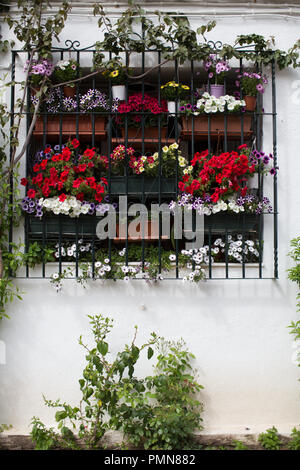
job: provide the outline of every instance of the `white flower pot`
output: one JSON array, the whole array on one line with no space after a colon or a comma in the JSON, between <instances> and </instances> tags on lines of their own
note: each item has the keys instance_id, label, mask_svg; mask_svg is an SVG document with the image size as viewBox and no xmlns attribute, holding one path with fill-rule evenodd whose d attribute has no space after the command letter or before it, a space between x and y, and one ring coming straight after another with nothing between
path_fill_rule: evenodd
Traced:
<instances>
[{"instance_id":1,"label":"white flower pot","mask_svg":"<svg viewBox=\"0 0 300 470\"><path fill-rule=\"evenodd\" d=\"M117 99L123 101L126 99L126 89L125 85L113 85L112 88L112 95L113 99Z\"/></svg>"},{"instance_id":2,"label":"white flower pot","mask_svg":"<svg viewBox=\"0 0 300 470\"><path fill-rule=\"evenodd\" d=\"M177 103L174 101L168 101L167 106L168 104L168 109L169 115L174 116L177 111L178 113L178 103Z\"/></svg>"},{"instance_id":3,"label":"white flower pot","mask_svg":"<svg viewBox=\"0 0 300 470\"><path fill-rule=\"evenodd\" d=\"M259 185L258 182L258 173L254 173L254 175L248 178L248 183L247 185L249 189L257 189Z\"/></svg>"}]
</instances>

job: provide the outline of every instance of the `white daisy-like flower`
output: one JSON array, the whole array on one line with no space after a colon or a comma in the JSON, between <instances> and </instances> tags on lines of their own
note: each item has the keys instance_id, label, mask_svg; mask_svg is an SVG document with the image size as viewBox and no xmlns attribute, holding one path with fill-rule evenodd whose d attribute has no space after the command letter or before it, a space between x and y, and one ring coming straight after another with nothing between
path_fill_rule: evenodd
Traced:
<instances>
[{"instance_id":1,"label":"white daisy-like flower","mask_svg":"<svg viewBox=\"0 0 300 470\"><path fill-rule=\"evenodd\" d=\"M176 259L176 255L172 254L169 256L169 260L171 261L175 261Z\"/></svg>"}]
</instances>

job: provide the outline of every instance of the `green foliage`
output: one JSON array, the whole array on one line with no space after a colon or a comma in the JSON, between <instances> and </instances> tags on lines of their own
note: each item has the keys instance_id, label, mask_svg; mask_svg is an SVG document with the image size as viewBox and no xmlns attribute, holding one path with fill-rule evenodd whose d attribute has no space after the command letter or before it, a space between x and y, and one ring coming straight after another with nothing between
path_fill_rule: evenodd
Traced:
<instances>
[{"instance_id":1,"label":"green foliage","mask_svg":"<svg viewBox=\"0 0 300 470\"><path fill-rule=\"evenodd\" d=\"M154 22L148 12L133 2L129 2L129 8L122 13L116 22L112 22L105 12L103 6L98 3L94 7L94 15L99 15L98 26L104 30L104 40L97 43L98 50L109 51L118 56L122 51L126 51L127 58L129 64L130 54L134 52L140 52L151 49L161 51L164 60L177 60L181 65L187 60L206 60L213 51L213 47L208 43L205 36L216 26L216 22L212 21L205 25L198 27L196 31L191 27L188 18L184 16L174 15L170 12L153 11L156 17ZM262 35L252 34L238 36L233 46L225 43L217 53L222 59L227 60L234 57L238 59L245 58L266 66L274 61L280 69L291 66L295 68L300 66L299 57L300 39L287 52L277 49L273 50L274 38L267 40ZM97 66L105 66L104 55L99 52L97 58Z\"/></svg>"},{"instance_id":2,"label":"green foliage","mask_svg":"<svg viewBox=\"0 0 300 470\"><path fill-rule=\"evenodd\" d=\"M289 450L300 450L300 429L294 428L293 427L291 434L291 439L289 442L288 446Z\"/></svg>"},{"instance_id":3,"label":"green foliage","mask_svg":"<svg viewBox=\"0 0 300 470\"><path fill-rule=\"evenodd\" d=\"M59 41L59 35L63 28L68 14L71 8L69 2L62 2L57 12L52 16L43 16L43 13L48 12L52 8L51 3L47 0L36 0L32 1L22 0L18 0L17 5L22 14L15 19L8 14L4 18L10 28L13 28L14 33L19 41L23 44L23 50L30 52L34 51L40 58L45 57L49 57L53 39Z\"/></svg>"},{"instance_id":4,"label":"green foliage","mask_svg":"<svg viewBox=\"0 0 300 470\"><path fill-rule=\"evenodd\" d=\"M289 253L290 258L295 262L295 266L294 266L288 270L288 277L291 281L296 283L299 289L297 296L297 310L300 311L300 236L291 240L290 244L292 249ZM295 340L300 339L300 320L293 322L287 327L290 328L290 333L294 335Z\"/></svg>"},{"instance_id":5,"label":"green foliage","mask_svg":"<svg viewBox=\"0 0 300 470\"><path fill-rule=\"evenodd\" d=\"M287 51L288 52L273 48L275 41L273 37L268 41L262 35L251 34L247 35L241 35L236 38L235 46L243 46L241 47L254 46L254 52L246 52L240 49L239 53L240 57L244 57L250 60L256 61L260 64L267 66L272 64L273 60L281 70L290 66L296 68L300 66L299 56L300 40L299 40Z\"/></svg>"},{"instance_id":6,"label":"green foliage","mask_svg":"<svg viewBox=\"0 0 300 470\"><path fill-rule=\"evenodd\" d=\"M233 440L232 443L234 446L233 450L248 450L248 447L241 441L237 440Z\"/></svg>"},{"instance_id":7,"label":"green foliage","mask_svg":"<svg viewBox=\"0 0 300 470\"><path fill-rule=\"evenodd\" d=\"M169 342L162 340L158 343L161 350L155 369L155 374L133 385L132 381L124 382L124 386L120 396L122 403L118 408L113 419L114 426L123 431L127 440L136 446L148 449L182 449L192 442L192 436L195 429L200 429L202 405L196 398L196 394L203 388L193 377L194 372L190 363L194 356L187 350L183 341L176 342Z\"/></svg>"},{"instance_id":8,"label":"green foliage","mask_svg":"<svg viewBox=\"0 0 300 470\"><path fill-rule=\"evenodd\" d=\"M12 427L12 425L2 424L0 426L0 434L7 430L11 429Z\"/></svg>"},{"instance_id":9,"label":"green foliage","mask_svg":"<svg viewBox=\"0 0 300 470\"><path fill-rule=\"evenodd\" d=\"M58 445L64 448L79 449L78 438L82 444L86 449L100 448L101 440L105 433L111 426L110 421L118 409L117 405L124 387L124 383L132 382L133 386L139 388L139 381L133 377L134 368L143 349L148 349L148 357L152 357L149 348L158 341L156 335L152 333L148 342L139 347L135 343L137 331L136 326L133 340L130 345L125 345L124 349L116 354L114 359L112 359L107 337L111 330L113 323L110 318L99 315L89 316L94 339L94 344L91 348L84 344L80 336L79 343L86 351L86 358L87 364L83 371L83 375L79 382L80 389L82 396L79 405L74 407L59 400L53 401L45 399L46 405L51 408L59 408L55 414L58 431L49 430L35 417L32 422L33 426L31 436L38 449L48 449Z\"/></svg>"},{"instance_id":10,"label":"green foliage","mask_svg":"<svg viewBox=\"0 0 300 470\"><path fill-rule=\"evenodd\" d=\"M107 337L114 323L109 317L97 315L89 317L95 343L90 347L84 344L80 336L79 343L86 351L86 365L79 383L82 396L79 405L74 407L59 400L53 401L45 399L46 406L57 409L55 416L58 430L47 429L38 418L33 418L31 436L38 450L48 449L56 447L77 449L81 447L92 449L101 447L101 440L107 430L113 429L122 430L127 441L137 446L147 449L185 449L193 447L192 436L194 429L200 429L202 405L195 397L203 387L195 380L191 362L194 357L187 349L183 341L169 342L159 338L153 332L149 340L140 347L136 345L137 326L132 342L112 358L112 354ZM153 346L157 346L159 352L154 375L140 380L134 376L135 367L144 349L149 361L154 355Z\"/></svg>"},{"instance_id":11,"label":"green foliage","mask_svg":"<svg viewBox=\"0 0 300 470\"><path fill-rule=\"evenodd\" d=\"M57 435L53 428L47 429L43 423L37 417L33 417L31 422L32 428L30 435L32 439L35 443L35 450L49 450L59 445L59 440Z\"/></svg>"},{"instance_id":12,"label":"green foliage","mask_svg":"<svg viewBox=\"0 0 300 470\"><path fill-rule=\"evenodd\" d=\"M36 242L29 244L27 252L23 254L23 264L27 265L32 268L39 264L43 262L45 263L54 261L54 249L43 247L37 242Z\"/></svg>"},{"instance_id":13,"label":"green foliage","mask_svg":"<svg viewBox=\"0 0 300 470\"><path fill-rule=\"evenodd\" d=\"M259 434L258 440L264 449L269 450L280 450L282 443L278 434L278 430L274 426L271 428L267 429L265 433L263 433Z\"/></svg>"},{"instance_id":14,"label":"green foliage","mask_svg":"<svg viewBox=\"0 0 300 470\"><path fill-rule=\"evenodd\" d=\"M10 122L10 114L5 105L1 104L0 109L1 140L0 147L0 273L0 319L7 316L5 312L7 303L12 301L16 298L21 299L19 291L14 284L11 277L24 260L20 251L21 245L12 245L10 238L10 230L12 225L17 226L20 220L20 198L18 170L19 161L24 154L30 139L30 134L26 137L23 147L17 157L16 152L19 145L19 132L24 114L24 108L26 103L27 89L29 82L29 71L35 57L42 58L51 56L52 39L59 40L59 35L64 26L70 7L69 2L62 2L56 13L52 16L43 14L50 11L51 5L48 0L36 0L32 1L18 0L17 5L20 11L18 17L12 17L9 12L5 13L4 20L20 42L23 50L29 52L29 59L26 78L21 84L21 97L16 99L14 113L14 124L10 126L10 131L5 126ZM25 260L29 266L34 264L39 254L37 245L26 255ZM5 53L10 45L7 41L0 41L0 52ZM44 80L38 93L39 97L48 90ZM5 84L1 86L14 86L14 83ZM8 156L7 146L10 145L10 155ZM47 260L48 253L43 255ZM39 101L36 108L38 112Z\"/></svg>"},{"instance_id":15,"label":"green foliage","mask_svg":"<svg viewBox=\"0 0 300 470\"><path fill-rule=\"evenodd\" d=\"M176 59L182 64L188 59L194 59L204 53L208 54L210 49L209 45L197 44L198 36L204 37L205 34L213 29L216 23L213 21L205 25L199 27L196 31L192 29L186 16L173 16L172 13L163 13L159 11L153 12L156 17L154 22L149 15L148 17L147 11L130 1L130 7L122 13L116 22L112 22L105 12L103 7L99 3L94 6L94 15L100 15L98 22L99 28L104 28L104 40L97 43L98 50L110 51L114 54L118 56L122 51L126 51L128 59L132 52L141 52L148 49L157 50L161 50L163 59L172 60ZM106 64L102 61L105 57L98 55L97 66ZM135 30L139 28L139 33Z\"/></svg>"}]
</instances>

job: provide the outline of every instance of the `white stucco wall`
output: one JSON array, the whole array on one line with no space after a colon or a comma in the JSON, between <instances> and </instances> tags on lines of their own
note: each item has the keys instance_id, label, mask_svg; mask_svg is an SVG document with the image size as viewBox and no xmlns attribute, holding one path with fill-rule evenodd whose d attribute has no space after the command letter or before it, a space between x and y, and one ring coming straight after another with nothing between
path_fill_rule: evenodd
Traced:
<instances>
[{"instance_id":1,"label":"white stucco wall","mask_svg":"<svg viewBox=\"0 0 300 470\"><path fill-rule=\"evenodd\" d=\"M294 87L300 84L300 72L290 69L277 74L277 84L279 191L279 280L216 280L191 286L178 281L166 281L153 287L139 281L130 284L107 282L103 285L92 281L86 290L71 281L65 281L63 291L57 294L47 280L18 280L17 284L24 293L22 302L17 301L7 309L11 319L2 321L0 328L0 339L6 350L6 359L0 362L0 422L14 425L13 433L28 433L31 416L38 416L48 424L54 424L53 413L43 405L42 394L52 399L60 398L75 404L79 397L78 381L84 364L84 352L77 342L79 335L89 335L88 314L101 313L115 318L115 329L112 334L112 352L131 340L134 324L139 326L138 342L142 343L152 331L169 339L184 338L196 358L195 363L199 376L199 381L205 387L201 397L205 408L204 419L205 432L225 432L230 433L259 432L274 424L282 432L287 432L300 423L300 399L299 370L292 361L292 339L286 326L296 318L296 288L287 278L286 269L291 265L287 256L290 239L300 234L299 187L300 161L298 156L299 142L300 110ZM287 50L298 39L299 18L280 16L254 15L246 8L242 17L217 17L217 27L209 34L209 39L231 43L238 34L254 33L275 36L277 47ZM72 15L61 37L61 45L66 39L79 40L82 47L88 46L100 37L94 18L82 15ZM267 222L264 240L268 255L265 261L267 274L272 277L272 232ZM272 151L269 124L265 121L264 138L264 151ZM144 359L138 371L140 375L151 373L151 365ZM265 105L266 111L270 111L270 89L266 92ZM193 18L192 22L201 24L212 17ZM9 56L1 62L6 68Z\"/></svg>"}]
</instances>

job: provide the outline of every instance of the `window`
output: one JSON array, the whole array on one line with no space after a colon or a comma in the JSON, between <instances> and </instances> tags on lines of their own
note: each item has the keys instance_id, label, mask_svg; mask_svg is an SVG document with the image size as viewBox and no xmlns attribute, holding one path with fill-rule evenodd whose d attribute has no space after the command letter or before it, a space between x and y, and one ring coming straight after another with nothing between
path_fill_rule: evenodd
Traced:
<instances>
[{"instance_id":1,"label":"window","mask_svg":"<svg viewBox=\"0 0 300 470\"><path fill-rule=\"evenodd\" d=\"M61 277L67 264L71 277L86 276L97 278L141 278L155 280L165 277L176 279L199 280L205 272L205 278L277 278L277 176L266 174L276 172L276 116L275 69L273 64L263 104L262 94L258 93L254 104L245 106L242 80L257 75L257 83L261 86L263 74L257 63L249 69L243 59L227 62L220 59L217 44L211 44L211 55L205 63L192 62L179 65L175 60L159 67L161 60L160 50L135 53L129 69L111 68L105 74L90 72L99 52L93 47L81 48L78 42L68 41L65 48L53 48L53 62L56 66L51 78L52 83L43 100L27 151L26 180L27 195L21 204L25 217L25 249L28 256L26 276L51 277L56 262ZM28 95L27 131L33 117L32 109L39 96L33 76ZM112 236L105 239L98 235L107 231L108 210L110 206ZM16 79L16 55L25 53L13 51L12 81ZM164 204L166 210L149 214L151 207ZM134 204L143 204L145 214L136 213ZM174 207L186 210L178 220ZM196 229L199 236L192 248L192 237ZM178 237L178 226L183 227L185 237ZM12 89L12 113L17 95ZM124 67L129 65L125 53L122 57ZM114 58L112 53L103 52L109 60ZM57 85L70 81L72 86ZM168 215L166 206L174 209Z\"/></svg>"}]
</instances>

